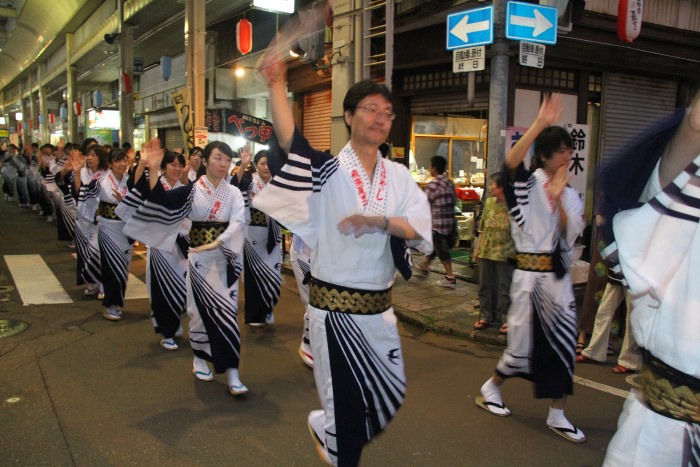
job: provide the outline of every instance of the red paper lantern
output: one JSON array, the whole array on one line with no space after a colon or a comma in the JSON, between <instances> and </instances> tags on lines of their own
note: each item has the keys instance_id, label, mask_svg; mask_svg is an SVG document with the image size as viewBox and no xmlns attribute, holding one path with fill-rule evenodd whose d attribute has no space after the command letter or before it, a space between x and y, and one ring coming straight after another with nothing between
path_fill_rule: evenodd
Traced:
<instances>
[{"instance_id":1,"label":"red paper lantern","mask_svg":"<svg viewBox=\"0 0 700 467\"><path fill-rule=\"evenodd\" d=\"M53 113L49 113L48 118L49 123L53 125L55 122L55 115Z\"/></svg>"},{"instance_id":2,"label":"red paper lantern","mask_svg":"<svg viewBox=\"0 0 700 467\"><path fill-rule=\"evenodd\" d=\"M619 38L626 42L631 42L638 37L641 31L643 7L643 0L619 0L618 7L618 12L617 33Z\"/></svg>"},{"instance_id":3,"label":"red paper lantern","mask_svg":"<svg viewBox=\"0 0 700 467\"><path fill-rule=\"evenodd\" d=\"M82 112L81 104L79 101L75 101L73 104L74 111L77 116L80 116Z\"/></svg>"},{"instance_id":4,"label":"red paper lantern","mask_svg":"<svg viewBox=\"0 0 700 467\"><path fill-rule=\"evenodd\" d=\"M240 53L244 55L250 53L253 47L252 24L246 19L242 19L237 23L236 30L236 35L237 47Z\"/></svg>"},{"instance_id":5,"label":"red paper lantern","mask_svg":"<svg viewBox=\"0 0 700 467\"><path fill-rule=\"evenodd\" d=\"M21 122L17 122L17 133L22 133L22 124Z\"/></svg>"}]
</instances>

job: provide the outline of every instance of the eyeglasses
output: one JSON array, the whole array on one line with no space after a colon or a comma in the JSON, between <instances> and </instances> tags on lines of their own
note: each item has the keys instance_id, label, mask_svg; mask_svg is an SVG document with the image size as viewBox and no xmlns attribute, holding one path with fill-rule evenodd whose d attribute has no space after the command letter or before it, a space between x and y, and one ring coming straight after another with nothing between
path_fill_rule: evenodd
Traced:
<instances>
[{"instance_id":1,"label":"eyeglasses","mask_svg":"<svg viewBox=\"0 0 700 467\"><path fill-rule=\"evenodd\" d=\"M361 109L370 114L374 116L380 116L392 121L396 118L396 114L392 112L383 112L378 109L376 105L372 104L368 106L357 106L357 108Z\"/></svg>"}]
</instances>

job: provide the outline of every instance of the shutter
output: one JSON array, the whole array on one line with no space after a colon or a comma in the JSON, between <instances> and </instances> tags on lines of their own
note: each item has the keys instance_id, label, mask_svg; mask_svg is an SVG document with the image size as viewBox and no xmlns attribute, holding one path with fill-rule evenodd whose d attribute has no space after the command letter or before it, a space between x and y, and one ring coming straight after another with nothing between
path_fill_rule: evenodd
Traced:
<instances>
[{"instance_id":1,"label":"shutter","mask_svg":"<svg viewBox=\"0 0 700 467\"><path fill-rule=\"evenodd\" d=\"M175 148L181 148L186 149L186 145L184 143L183 135L180 129L165 129L165 145L168 149L172 150Z\"/></svg>"},{"instance_id":2,"label":"shutter","mask_svg":"<svg viewBox=\"0 0 700 467\"><path fill-rule=\"evenodd\" d=\"M479 91L475 92L473 105L470 106L467 100L467 93L465 88L464 92L458 93L454 93L440 94L428 96L415 96L411 98L411 112L414 114L435 114L462 113L476 111L488 111L489 95L488 91Z\"/></svg>"},{"instance_id":3,"label":"shutter","mask_svg":"<svg viewBox=\"0 0 700 467\"><path fill-rule=\"evenodd\" d=\"M659 119L674 112L677 104L677 82L611 73L604 74L601 114L601 149L602 159L606 161L615 156L630 140Z\"/></svg>"},{"instance_id":4,"label":"shutter","mask_svg":"<svg viewBox=\"0 0 700 467\"><path fill-rule=\"evenodd\" d=\"M330 148L331 118L331 109L332 93L331 88L319 91L305 93L303 99L303 133L306 138L312 147L322 151Z\"/></svg>"}]
</instances>

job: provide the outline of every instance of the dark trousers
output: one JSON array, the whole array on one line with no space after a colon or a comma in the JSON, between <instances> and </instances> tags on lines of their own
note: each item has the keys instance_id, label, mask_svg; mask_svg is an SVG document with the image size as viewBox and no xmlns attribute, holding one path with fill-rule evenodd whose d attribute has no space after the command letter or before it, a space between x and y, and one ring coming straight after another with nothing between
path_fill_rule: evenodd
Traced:
<instances>
[{"instance_id":1,"label":"dark trousers","mask_svg":"<svg viewBox=\"0 0 700 467\"><path fill-rule=\"evenodd\" d=\"M514 267L507 262L488 260L490 259L479 258L479 283L480 319L484 320L488 323L505 323L507 320L507 313L511 303L510 294L510 289Z\"/></svg>"}]
</instances>

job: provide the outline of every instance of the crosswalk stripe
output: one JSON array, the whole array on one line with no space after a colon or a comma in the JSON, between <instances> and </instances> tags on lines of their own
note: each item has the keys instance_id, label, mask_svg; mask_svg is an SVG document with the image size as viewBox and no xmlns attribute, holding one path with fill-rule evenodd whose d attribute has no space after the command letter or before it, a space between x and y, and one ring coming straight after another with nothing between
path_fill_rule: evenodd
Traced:
<instances>
[{"instance_id":1,"label":"crosswalk stripe","mask_svg":"<svg viewBox=\"0 0 700 467\"><path fill-rule=\"evenodd\" d=\"M575 383L617 396L621 397L626 399L629 395L629 391L620 389L601 383L600 383L580 377L574 375L573 379Z\"/></svg>"},{"instance_id":2,"label":"crosswalk stripe","mask_svg":"<svg viewBox=\"0 0 700 467\"><path fill-rule=\"evenodd\" d=\"M7 255L4 257L24 305L51 304L73 303L71 299L65 291L58 280L48 266L39 255Z\"/></svg>"},{"instance_id":3,"label":"crosswalk stripe","mask_svg":"<svg viewBox=\"0 0 700 467\"><path fill-rule=\"evenodd\" d=\"M146 284L133 274L129 273L127 283L126 291L125 296L125 300L136 299L141 299L148 298L148 293L147 289ZM77 258L77 253L72 253L73 258Z\"/></svg>"}]
</instances>

